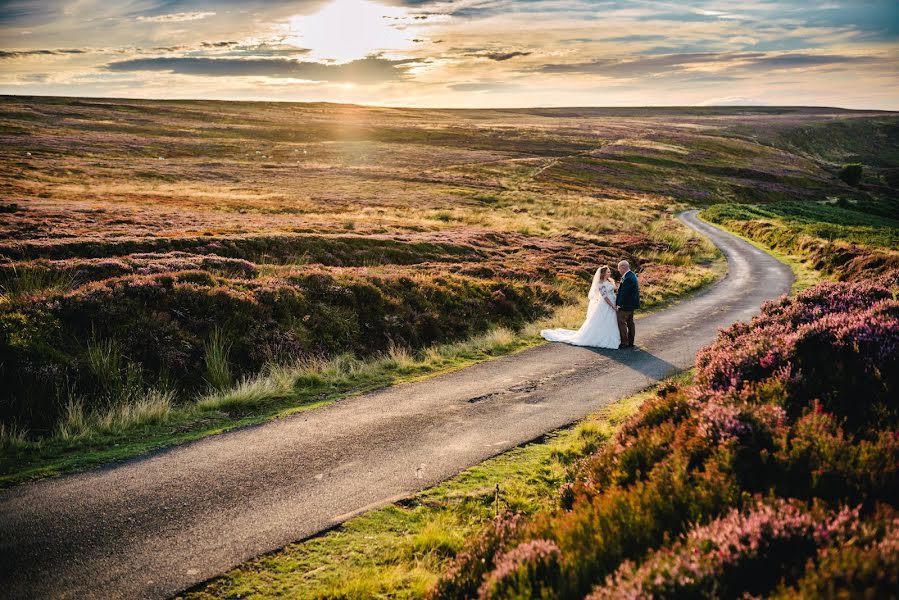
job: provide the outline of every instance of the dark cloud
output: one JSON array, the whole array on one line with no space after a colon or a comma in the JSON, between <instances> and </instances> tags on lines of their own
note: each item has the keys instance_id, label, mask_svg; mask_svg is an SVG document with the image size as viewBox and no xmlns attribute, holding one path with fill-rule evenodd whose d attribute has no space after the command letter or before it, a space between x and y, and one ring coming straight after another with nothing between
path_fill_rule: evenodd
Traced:
<instances>
[{"instance_id":1,"label":"dark cloud","mask_svg":"<svg viewBox=\"0 0 899 600\"><path fill-rule=\"evenodd\" d=\"M322 4L324 0L156 0L144 3L121 2L119 7L113 2L94 2L79 6L77 15L80 23L111 17L152 20L156 19L165 20L167 15L183 13L225 10L236 8L245 9L248 13L266 11L282 12L287 9L303 12ZM0 25L27 26L46 25L69 16L72 6L71 0L0 0Z\"/></svg>"},{"instance_id":2,"label":"dark cloud","mask_svg":"<svg viewBox=\"0 0 899 600\"><path fill-rule=\"evenodd\" d=\"M459 54L463 56L482 58L487 58L496 61L504 61L519 57L531 55L531 51L505 51L488 48L467 47L465 48L452 48L448 50L448 54Z\"/></svg>"},{"instance_id":3,"label":"dark cloud","mask_svg":"<svg viewBox=\"0 0 899 600\"><path fill-rule=\"evenodd\" d=\"M7 58L18 58L30 56L64 55L83 54L89 51L85 49L39 49L35 50L0 50L0 59Z\"/></svg>"},{"instance_id":4,"label":"dark cloud","mask_svg":"<svg viewBox=\"0 0 899 600\"><path fill-rule=\"evenodd\" d=\"M484 53L483 56L492 60L497 61L504 61L509 60L513 58L527 56L532 54L532 52L514 51L510 52L492 52Z\"/></svg>"},{"instance_id":5,"label":"dark cloud","mask_svg":"<svg viewBox=\"0 0 899 600\"><path fill-rule=\"evenodd\" d=\"M213 42L203 41L198 44L186 45L155 46L138 50L142 52L192 54L205 54L211 57L224 58L228 57L253 58L282 57L293 58L310 53L310 49L272 43L244 44L234 41L219 41ZM126 54L133 55L136 50L132 47L112 48L34 49L27 50L7 49L0 49L0 59L6 58L11 59L32 56L54 56L84 54Z\"/></svg>"},{"instance_id":6,"label":"dark cloud","mask_svg":"<svg viewBox=\"0 0 899 600\"><path fill-rule=\"evenodd\" d=\"M164 57L133 59L109 63L104 68L109 71L123 72L144 71L161 71L187 75L208 76L258 76L303 79L317 81L371 83L401 79L414 59L392 60L372 56L342 64L329 64L276 58L270 59L243 59L188 57Z\"/></svg>"},{"instance_id":7,"label":"dark cloud","mask_svg":"<svg viewBox=\"0 0 899 600\"><path fill-rule=\"evenodd\" d=\"M5 25L15 24L21 26L29 26L50 21L60 13L60 7L49 1L35 0L5 0L0 3L0 24Z\"/></svg>"}]
</instances>

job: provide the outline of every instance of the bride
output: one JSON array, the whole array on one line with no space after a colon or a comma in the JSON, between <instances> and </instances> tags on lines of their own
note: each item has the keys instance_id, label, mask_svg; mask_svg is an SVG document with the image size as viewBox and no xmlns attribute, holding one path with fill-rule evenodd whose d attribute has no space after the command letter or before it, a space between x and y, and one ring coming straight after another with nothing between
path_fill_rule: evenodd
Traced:
<instances>
[{"instance_id":1,"label":"bride","mask_svg":"<svg viewBox=\"0 0 899 600\"><path fill-rule=\"evenodd\" d=\"M620 344L620 336L617 321L615 286L611 279L611 269L607 266L602 266L595 273L588 296L589 303L585 321L577 331L565 329L544 329L539 334L548 341L561 342L579 346L618 349Z\"/></svg>"}]
</instances>

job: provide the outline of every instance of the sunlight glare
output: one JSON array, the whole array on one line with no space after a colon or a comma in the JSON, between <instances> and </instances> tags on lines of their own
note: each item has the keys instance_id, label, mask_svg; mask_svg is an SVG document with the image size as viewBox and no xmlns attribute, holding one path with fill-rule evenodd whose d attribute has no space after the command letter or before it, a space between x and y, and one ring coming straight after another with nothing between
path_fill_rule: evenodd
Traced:
<instances>
[{"instance_id":1,"label":"sunlight glare","mask_svg":"<svg viewBox=\"0 0 899 600\"><path fill-rule=\"evenodd\" d=\"M413 45L411 32L395 27L405 21L407 14L404 8L387 6L368 0L333 0L316 13L309 15L298 15L289 19L290 36L285 42L311 50L309 58L320 60L332 60L342 63L351 61L384 51L396 51L409 49Z\"/></svg>"}]
</instances>

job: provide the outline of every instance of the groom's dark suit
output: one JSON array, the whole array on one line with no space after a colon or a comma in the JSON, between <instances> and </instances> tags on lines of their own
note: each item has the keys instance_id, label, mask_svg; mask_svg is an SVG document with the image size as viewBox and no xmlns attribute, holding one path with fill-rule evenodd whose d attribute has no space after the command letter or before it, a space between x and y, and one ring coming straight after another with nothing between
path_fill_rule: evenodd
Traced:
<instances>
[{"instance_id":1,"label":"groom's dark suit","mask_svg":"<svg viewBox=\"0 0 899 600\"><path fill-rule=\"evenodd\" d=\"M635 310L639 309L640 305L639 286L636 275L632 271L628 271L623 277L619 287L616 300L616 304L619 308L617 315L622 348L634 345L635 335L635 328L633 316Z\"/></svg>"}]
</instances>

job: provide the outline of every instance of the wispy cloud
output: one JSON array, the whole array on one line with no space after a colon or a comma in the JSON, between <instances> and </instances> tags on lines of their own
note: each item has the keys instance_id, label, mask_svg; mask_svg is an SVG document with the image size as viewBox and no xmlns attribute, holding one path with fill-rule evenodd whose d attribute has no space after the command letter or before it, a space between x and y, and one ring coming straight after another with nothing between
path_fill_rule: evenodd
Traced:
<instances>
[{"instance_id":1,"label":"wispy cloud","mask_svg":"<svg viewBox=\"0 0 899 600\"><path fill-rule=\"evenodd\" d=\"M716 67L734 72L806 69L815 67L866 64L888 64L893 59L881 56L861 56L830 54L805 54L801 53L779 54L771 54L754 52L742 53L697 53L669 54L648 58L626 59L599 59L591 61L575 63L551 63L538 66L537 70L544 73L571 73L601 75L631 78L638 78L650 75L666 74L699 67Z\"/></svg>"},{"instance_id":2,"label":"wispy cloud","mask_svg":"<svg viewBox=\"0 0 899 600\"><path fill-rule=\"evenodd\" d=\"M150 16L142 15L137 17L137 20L143 22L156 22L161 23L180 22L201 20L215 15L215 12L181 12L179 13L173 13Z\"/></svg>"},{"instance_id":3,"label":"wispy cloud","mask_svg":"<svg viewBox=\"0 0 899 600\"><path fill-rule=\"evenodd\" d=\"M712 0L326 0L50 0L0 0L0 61L0 93L38 93L235 98L276 98L451 106L482 105L689 104L746 99L771 104L816 104L899 108L899 5L893 0L829 2L750 0L738 5Z\"/></svg>"}]
</instances>

